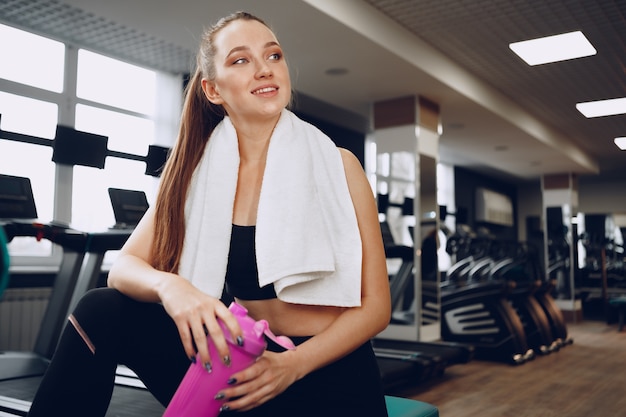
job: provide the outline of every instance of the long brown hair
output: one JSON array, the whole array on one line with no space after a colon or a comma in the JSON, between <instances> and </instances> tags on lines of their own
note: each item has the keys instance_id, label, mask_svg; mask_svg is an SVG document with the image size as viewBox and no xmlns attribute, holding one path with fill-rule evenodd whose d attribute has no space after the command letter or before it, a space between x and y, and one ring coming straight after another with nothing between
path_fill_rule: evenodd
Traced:
<instances>
[{"instance_id":1,"label":"long brown hair","mask_svg":"<svg viewBox=\"0 0 626 417\"><path fill-rule=\"evenodd\" d=\"M202 89L201 82L204 77L210 80L215 79L215 53L214 38L216 34L230 23L237 20L255 20L269 27L262 19L245 12L237 12L221 19L214 25L204 32L196 60L196 69L185 90L185 96L177 140L165 165L155 207L154 241L151 250L152 265L157 269L174 273L178 271L185 235L185 202L193 173L203 155L203 151L214 129L224 117L224 109L208 101Z\"/></svg>"}]
</instances>

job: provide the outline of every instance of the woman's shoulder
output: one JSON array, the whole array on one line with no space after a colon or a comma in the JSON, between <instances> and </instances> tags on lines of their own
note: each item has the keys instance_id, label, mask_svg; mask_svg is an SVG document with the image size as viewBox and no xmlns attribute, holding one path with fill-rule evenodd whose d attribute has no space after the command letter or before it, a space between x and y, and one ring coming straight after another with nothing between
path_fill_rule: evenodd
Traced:
<instances>
[{"instance_id":1,"label":"woman's shoulder","mask_svg":"<svg viewBox=\"0 0 626 417\"><path fill-rule=\"evenodd\" d=\"M353 152L345 148L338 147L339 152L341 156L346 177L348 184L363 183L368 183L363 167L360 161Z\"/></svg>"},{"instance_id":2,"label":"woman's shoulder","mask_svg":"<svg viewBox=\"0 0 626 417\"><path fill-rule=\"evenodd\" d=\"M353 152L345 148L337 147L341 156L344 166L345 170L357 168L362 171L363 169L361 163Z\"/></svg>"}]
</instances>

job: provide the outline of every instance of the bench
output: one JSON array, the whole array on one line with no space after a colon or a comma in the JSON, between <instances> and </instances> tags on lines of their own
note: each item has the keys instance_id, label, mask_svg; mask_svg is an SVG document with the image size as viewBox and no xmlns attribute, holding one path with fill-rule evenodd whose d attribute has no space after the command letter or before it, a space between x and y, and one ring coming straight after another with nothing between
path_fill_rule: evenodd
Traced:
<instances>
[{"instance_id":1,"label":"bench","mask_svg":"<svg viewBox=\"0 0 626 417\"><path fill-rule=\"evenodd\" d=\"M439 415L438 409L430 404L415 400L405 398L390 396L385 396L386 405L389 417L438 417Z\"/></svg>"}]
</instances>

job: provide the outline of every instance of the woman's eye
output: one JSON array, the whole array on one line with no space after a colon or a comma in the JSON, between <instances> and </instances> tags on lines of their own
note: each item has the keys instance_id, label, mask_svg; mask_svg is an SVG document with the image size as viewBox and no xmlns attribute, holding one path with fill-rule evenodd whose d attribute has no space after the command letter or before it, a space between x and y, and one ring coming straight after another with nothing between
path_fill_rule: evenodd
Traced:
<instances>
[{"instance_id":1,"label":"woman's eye","mask_svg":"<svg viewBox=\"0 0 626 417\"><path fill-rule=\"evenodd\" d=\"M278 53L274 53L269 56L270 61L271 60L280 60L282 56L282 54Z\"/></svg>"},{"instance_id":2,"label":"woman's eye","mask_svg":"<svg viewBox=\"0 0 626 417\"><path fill-rule=\"evenodd\" d=\"M244 58L240 58L236 60L232 63L235 64L241 64L246 62L248 61Z\"/></svg>"}]
</instances>

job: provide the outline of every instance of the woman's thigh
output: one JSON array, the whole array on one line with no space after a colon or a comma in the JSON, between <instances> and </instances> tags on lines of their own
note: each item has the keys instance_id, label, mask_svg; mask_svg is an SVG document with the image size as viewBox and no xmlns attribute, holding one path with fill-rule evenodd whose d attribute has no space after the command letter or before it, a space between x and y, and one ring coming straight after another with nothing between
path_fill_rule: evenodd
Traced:
<instances>
[{"instance_id":1,"label":"woman's thigh","mask_svg":"<svg viewBox=\"0 0 626 417\"><path fill-rule=\"evenodd\" d=\"M135 372L160 402L165 405L169 402L190 364L180 340L178 331L173 321L160 304L154 303L139 302L111 288L98 288L87 293L76 312L77 320L85 323L87 336L93 334L95 347L104 346L114 356L118 363L126 365ZM86 315L84 310L90 310Z\"/></svg>"}]
</instances>

